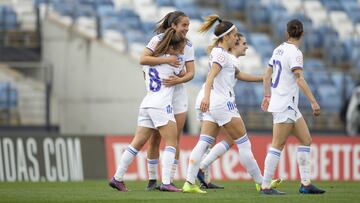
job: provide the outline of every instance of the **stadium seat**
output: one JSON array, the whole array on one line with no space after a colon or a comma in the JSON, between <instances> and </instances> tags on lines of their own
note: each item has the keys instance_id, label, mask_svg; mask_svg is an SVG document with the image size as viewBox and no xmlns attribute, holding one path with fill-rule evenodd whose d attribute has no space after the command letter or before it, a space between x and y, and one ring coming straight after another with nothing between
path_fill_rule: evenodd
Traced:
<instances>
[{"instance_id":1,"label":"stadium seat","mask_svg":"<svg viewBox=\"0 0 360 203\"><path fill-rule=\"evenodd\" d=\"M115 11L113 6L109 5L100 5L96 7L96 14L101 17L102 16L113 16L115 15Z\"/></svg>"},{"instance_id":2,"label":"stadium seat","mask_svg":"<svg viewBox=\"0 0 360 203\"><path fill-rule=\"evenodd\" d=\"M17 105L18 101L18 97L16 88L12 86L9 82L1 82L0 85L0 109L4 109L15 108Z\"/></svg>"},{"instance_id":3,"label":"stadium seat","mask_svg":"<svg viewBox=\"0 0 360 203\"><path fill-rule=\"evenodd\" d=\"M120 32L124 32L127 28L125 24L120 24L118 23L119 21L117 17L113 16L104 16L100 18L100 24L102 33L103 33L107 30L115 30Z\"/></svg>"},{"instance_id":4,"label":"stadium seat","mask_svg":"<svg viewBox=\"0 0 360 203\"><path fill-rule=\"evenodd\" d=\"M155 0L156 5L159 7L173 7L175 6L174 1L170 0Z\"/></svg>"},{"instance_id":5,"label":"stadium seat","mask_svg":"<svg viewBox=\"0 0 360 203\"><path fill-rule=\"evenodd\" d=\"M341 100L343 99L338 95L341 95L334 86L330 85L322 85L317 87L319 92L320 98L321 103L320 104L323 110L325 110L328 112L338 112L341 107L342 103Z\"/></svg>"},{"instance_id":6,"label":"stadium seat","mask_svg":"<svg viewBox=\"0 0 360 203\"><path fill-rule=\"evenodd\" d=\"M303 44L305 48L305 51L310 53L313 51L321 51L323 47L323 39L321 34L319 30L317 29L309 29L311 30L307 30L303 40L304 42Z\"/></svg>"},{"instance_id":7,"label":"stadium seat","mask_svg":"<svg viewBox=\"0 0 360 203\"><path fill-rule=\"evenodd\" d=\"M323 61L319 59L311 58L306 58L304 61L304 69L307 71L312 71L310 72L317 71L325 71L325 65Z\"/></svg>"},{"instance_id":8,"label":"stadium seat","mask_svg":"<svg viewBox=\"0 0 360 203\"><path fill-rule=\"evenodd\" d=\"M261 54L262 58L264 58L268 60L271 57L272 53L272 52L275 47L268 35L261 33L253 33L248 36L249 45L250 43L254 47L257 52Z\"/></svg>"},{"instance_id":9,"label":"stadium seat","mask_svg":"<svg viewBox=\"0 0 360 203\"><path fill-rule=\"evenodd\" d=\"M337 0L321 0L321 1L325 8L329 11L342 11L343 9L343 8L339 1Z\"/></svg>"},{"instance_id":10,"label":"stadium seat","mask_svg":"<svg viewBox=\"0 0 360 203\"><path fill-rule=\"evenodd\" d=\"M302 4L307 4L305 3L309 1L306 1L302 2L302 0L290 0L292 1L286 0L281 0L282 5L283 5L290 14L293 14L297 12L302 9Z\"/></svg>"},{"instance_id":11,"label":"stadium seat","mask_svg":"<svg viewBox=\"0 0 360 203\"><path fill-rule=\"evenodd\" d=\"M247 11L246 10L247 14L248 23L255 27L255 28L259 28L269 24L270 20L270 16L271 12L265 7L261 5L257 5L259 6L253 7L253 10Z\"/></svg>"},{"instance_id":12,"label":"stadium seat","mask_svg":"<svg viewBox=\"0 0 360 203\"><path fill-rule=\"evenodd\" d=\"M14 30L18 28L17 15L13 9L12 7L8 6L1 6L0 4L0 30Z\"/></svg>"}]
</instances>

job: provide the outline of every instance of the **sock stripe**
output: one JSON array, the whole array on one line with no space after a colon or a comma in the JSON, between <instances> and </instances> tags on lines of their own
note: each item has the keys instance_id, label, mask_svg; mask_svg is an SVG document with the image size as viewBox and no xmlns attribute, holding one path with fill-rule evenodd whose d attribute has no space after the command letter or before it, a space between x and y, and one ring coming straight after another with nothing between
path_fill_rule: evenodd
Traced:
<instances>
[{"instance_id":1,"label":"sock stripe","mask_svg":"<svg viewBox=\"0 0 360 203\"><path fill-rule=\"evenodd\" d=\"M310 152L310 147L298 147L298 152Z\"/></svg>"},{"instance_id":2,"label":"sock stripe","mask_svg":"<svg viewBox=\"0 0 360 203\"><path fill-rule=\"evenodd\" d=\"M298 149L298 152L310 152L310 149Z\"/></svg>"},{"instance_id":3,"label":"sock stripe","mask_svg":"<svg viewBox=\"0 0 360 203\"><path fill-rule=\"evenodd\" d=\"M135 155L137 155L138 151L134 148L130 146L128 146L126 150L132 154Z\"/></svg>"},{"instance_id":4,"label":"sock stripe","mask_svg":"<svg viewBox=\"0 0 360 203\"><path fill-rule=\"evenodd\" d=\"M214 138L212 138L205 136L200 136L200 140L199 138L200 141L204 141L210 144L212 144L214 140Z\"/></svg>"},{"instance_id":5,"label":"sock stripe","mask_svg":"<svg viewBox=\"0 0 360 203\"><path fill-rule=\"evenodd\" d=\"M230 147L227 142L223 140L222 142L221 140L221 144L223 144L223 146L227 149L225 150L229 150L230 148Z\"/></svg>"},{"instance_id":6,"label":"sock stripe","mask_svg":"<svg viewBox=\"0 0 360 203\"><path fill-rule=\"evenodd\" d=\"M154 159L152 160L148 159L148 164L158 164L158 159Z\"/></svg>"},{"instance_id":7,"label":"sock stripe","mask_svg":"<svg viewBox=\"0 0 360 203\"><path fill-rule=\"evenodd\" d=\"M270 154L276 155L274 156L280 157L281 153L276 151L270 150L267 152Z\"/></svg>"},{"instance_id":8,"label":"sock stripe","mask_svg":"<svg viewBox=\"0 0 360 203\"><path fill-rule=\"evenodd\" d=\"M248 138L249 137L245 135L245 136L242 137L236 140L235 141L236 144L241 144L249 140Z\"/></svg>"},{"instance_id":9,"label":"sock stripe","mask_svg":"<svg viewBox=\"0 0 360 203\"><path fill-rule=\"evenodd\" d=\"M173 152L171 153L176 153L176 148L175 148L171 146L166 146L164 151Z\"/></svg>"}]
</instances>

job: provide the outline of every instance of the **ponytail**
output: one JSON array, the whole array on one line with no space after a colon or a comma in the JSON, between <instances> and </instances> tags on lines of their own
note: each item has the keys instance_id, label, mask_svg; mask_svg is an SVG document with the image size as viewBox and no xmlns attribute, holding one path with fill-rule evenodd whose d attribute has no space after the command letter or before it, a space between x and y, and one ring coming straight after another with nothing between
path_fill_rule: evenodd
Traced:
<instances>
[{"instance_id":1,"label":"ponytail","mask_svg":"<svg viewBox=\"0 0 360 203\"><path fill-rule=\"evenodd\" d=\"M219 21L220 24L222 21L218 15L210 15L205 17L205 21L201 26L199 30L200 33L203 33L207 31L213 26L216 21Z\"/></svg>"},{"instance_id":2,"label":"ponytail","mask_svg":"<svg viewBox=\"0 0 360 203\"><path fill-rule=\"evenodd\" d=\"M203 33L207 31L213 26L216 21L220 22L218 23L220 24L216 25L214 32L215 38L212 44L208 47L207 52L210 53L213 48L220 42L222 41L224 36L228 34L235 26L229 21L224 21L217 15L211 15L205 17L205 21L201 26L199 30L199 32Z\"/></svg>"},{"instance_id":3,"label":"ponytail","mask_svg":"<svg viewBox=\"0 0 360 203\"><path fill-rule=\"evenodd\" d=\"M165 32L163 38L157 45L153 54L153 56L155 56L156 57L164 54L167 53L170 48L170 45L173 49L177 50L181 48L184 48L184 46L187 40L186 39L181 33L174 31L176 30L170 27Z\"/></svg>"}]
</instances>

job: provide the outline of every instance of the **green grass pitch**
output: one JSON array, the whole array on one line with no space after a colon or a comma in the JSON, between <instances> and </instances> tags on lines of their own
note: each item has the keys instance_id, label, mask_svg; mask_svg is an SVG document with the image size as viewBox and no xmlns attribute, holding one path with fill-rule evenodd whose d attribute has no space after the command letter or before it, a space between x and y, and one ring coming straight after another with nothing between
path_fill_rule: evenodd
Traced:
<instances>
[{"instance_id":1,"label":"green grass pitch","mask_svg":"<svg viewBox=\"0 0 360 203\"><path fill-rule=\"evenodd\" d=\"M166 203L175 203L179 202L192 203L194 202L217 203L259 202L264 203L278 202L305 203L314 202L319 203L323 202L325 203L334 202L339 203L346 202L360 202L360 182L317 182L316 185L328 191L323 195L302 195L298 193L299 182L285 181L278 189L288 193L284 196L264 196L257 193L252 182L248 182L230 181L226 182L222 181L213 181L225 186L225 190L208 190L208 194L190 194L162 192L157 191L149 192L143 191L147 182L141 181L130 181L126 182L127 186L132 191L127 193L119 192L109 187L106 180L101 181L68 182L64 183L57 182L53 183L42 182L38 183L25 183L21 182L13 183L0 182L0 202L12 203L13 202L25 203L30 202L37 203L44 202L48 203L57 202L118 202L124 202L128 203L139 202ZM176 182L178 186L182 186L183 182Z\"/></svg>"}]
</instances>

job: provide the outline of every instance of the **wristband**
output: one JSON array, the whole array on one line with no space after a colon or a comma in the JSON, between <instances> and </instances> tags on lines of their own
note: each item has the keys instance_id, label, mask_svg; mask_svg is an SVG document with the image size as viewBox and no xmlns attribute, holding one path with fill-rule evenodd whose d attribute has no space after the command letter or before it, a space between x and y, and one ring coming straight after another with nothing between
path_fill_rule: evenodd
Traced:
<instances>
[{"instance_id":1,"label":"wristband","mask_svg":"<svg viewBox=\"0 0 360 203\"><path fill-rule=\"evenodd\" d=\"M271 96L269 95L265 95L264 98L271 98Z\"/></svg>"}]
</instances>

